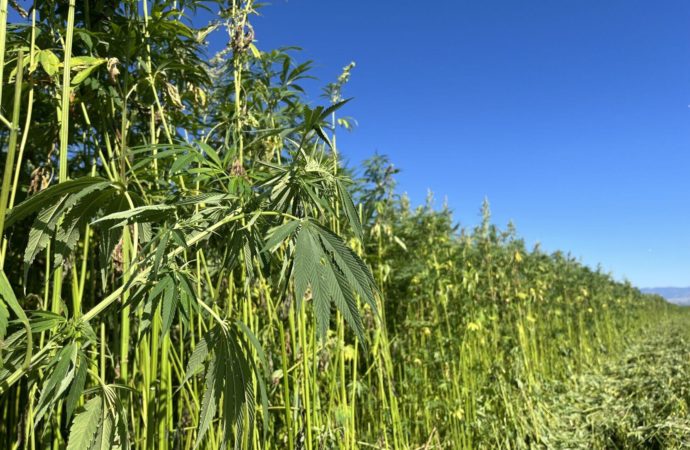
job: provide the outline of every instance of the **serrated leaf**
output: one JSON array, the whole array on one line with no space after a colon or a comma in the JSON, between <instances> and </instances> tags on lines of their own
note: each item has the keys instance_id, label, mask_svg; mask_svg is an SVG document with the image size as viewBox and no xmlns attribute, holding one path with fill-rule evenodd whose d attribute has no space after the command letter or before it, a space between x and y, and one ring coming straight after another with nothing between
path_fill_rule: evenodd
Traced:
<instances>
[{"instance_id":1,"label":"serrated leaf","mask_svg":"<svg viewBox=\"0 0 690 450\"><path fill-rule=\"evenodd\" d=\"M215 149L214 149L209 145L205 143L199 142L198 144L201 149L205 154L209 156L215 166L219 168L223 168L223 164L218 154Z\"/></svg>"},{"instance_id":2,"label":"serrated leaf","mask_svg":"<svg viewBox=\"0 0 690 450\"><path fill-rule=\"evenodd\" d=\"M317 250L316 243L306 227L303 226L297 236L295 244L295 254L293 272L294 273L297 305L297 309L299 309L302 301L310 285L315 283L315 278L318 274L316 265L320 258L320 254Z\"/></svg>"},{"instance_id":3,"label":"serrated leaf","mask_svg":"<svg viewBox=\"0 0 690 450\"><path fill-rule=\"evenodd\" d=\"M2 368L4 359L2 354L5 346L6 345L4 340L7 332L8 323L9 319L9 312L4 302L0 296L0 368Z\"/></svg>"},{"instance_id":4,"label":"serrated leaf","mask_svg":"<svg viewBox=\"0 0 690 450\"><path fill-rule=\"evenodd\" d=\"M200 444L217 410L217 403L222 403L223 407L220 417L223 433L222 443L226 444L231 439L233 427L236 433L236 446L242 443L242 412L244 407L248 408L250 421L253 421L255 408L253 392L252 366L249 361L247 346L235 329L236 325L225 322L215 327L207 333L207 340L214 343L209 348L213 350L213 355L206 369L205 389L203 397L197 437L195 447Z\"/></svg>"},{"instance_id":5,"label":"serrated leaf","mask_svg":"<svg viewBox=\"0 0 690 450\"><path fill-rule=\"evenodd\" d=\"M51 203L54 199L62 196L80 191L92 185L102 185L103 188L110 186L115 187L111 182L99 177L82 177L77 179L68 181L51 186L24 201L7 212L5 223L7 229L17 222L37 212Z\"/></svg>"},{"instance_id":6,"label":"serrated leaf","mask_svg":"<svg viewBox=\"0 0 690 450\"><path fill-rule=\"evenodd\" d=\"M320 138L327 144L329 148L333 148L333 144L329 138L325 133L322 127L317 125L313 127L313 129Z\"/></svg>"},{"instance_id":7,"label":"serrated leaf","mask_svg":"<svg viewBox=\"0 0 690 450\"><path fill-rule=\"evenodd\" d=\"M361 240L363 237L363 233L362 226L353 201L348 191L341 181L337 179L336 183L338 194L351 227L357 238Z\"/></svg>"},{"instance_id":8,"label":"serrated leaf","mask_svg":"<svg viewBox=\"0 0 690 450\"><path fill-rule=\"evenodd\" d=\"M33 311L31 315L30 325L33 333L40 333L54 328L65 322L67 320L64 316L47 311Z\"/></svg>"},{"instance_id":9,"label":"serrated leaf","mask_svg":"<svg viewBox=\"0 0 690 450\"><path fill-rule=\"evenodd\" d=\"M348 281L340 269L334 266L330 267L338 287L331 286L335 292L333 299L336 306L345 320L353 330L359 339L361 344L365 346L364 326L362 320L352 288ZM332 283L332 279L328 276L328 282Z\"/></svg>"},{"instance_id":10,"label":"serrated leaf","mask_svg":"<svg viewBox=\"0 0 690 450\"><path fill-rule=\"evenodd\" d=\"M101 190L110 185L106 183L95 183L84 186L81 190L64 195L56 202L40 211L29 233L28 243L25 252L24 260L25 266L25 280L28 273L29 267L38 253L46 247L61 218L71 209L78 207L83 200L88 198L93 193Z\"/></svg>"},{"instance_id":11,"label":"serrated leaf","mask_svg":"<svg viewBox=\"0 0 690 450\"><path fill-rule=\"evenodd\" d=\"M77 405L77 403L84 389L87 376L88 364L88 360L82 355L80 355L73 382L66 398L66 408L67 420L69 421Z\"/></svg>"},{"instance_id":12,"label":"serrated leaf","mask_svg":"<svg viewBox=\"0 0 690 450\"><path fill-rule=\"evenodd\" d=\"M194 152L195 153L189 153L180 155L179 157L175 159L169 170L171 174L176 174L193 162L195 162L199 157L198 153Z\"/></svg>"},{"instance_id":13,"label":"serrated leaf","mask_svg":"<svg viewBox=\"0 0 690 450\"><path fill-rule=\"evenodd\" d=\"M50 374L41 387L41 393L36 408L36 413L34 417L34 426L38 425L47 410L58 401L62 393L69 385L74 376L74 364L76 363L77 349L76 343L72 342L61 349L50 364L53 368Z\"/></svg>"},{"instance_id":14,"label":"serrated leaf","mask_svg":"<svg viewBox=\"0 0 690 450\"><path fill-rule=\"evenodd\" d=\"M295 258L293 272L298 306L308 287L311 287L317 328L320 337L324 337L330 320L330 303L333 302L364 345L363 327L354 292L358 294L376 311L375 293L374 295L375 284L372 275L358 256L337 236L325 228L309 221L304 221L295 243Z\"/></svg>"},{"instance_id":15,"label":"serrated leaf","mask_svg":"<svg viewBox=\"0 0 690 450\"><path fill-rule=\"evenodd\" d=\"M291 236L299 226L301 222L297 220L292 220L272 229L269 233L263 248L261 252L272 252L290 236Z\"/></svg>"},{"instance_id":16,"label":"serrated leaf","mask_svg":"<svg viewBox=\"0 0 690 450\"><path fill-rule=\"evenodd\" d=\"M263 421L263 441L266 441L269 425L268 402L268 398L266 384L264 380L265 373L258 370L253 359L249 359L250 362L256 374L256 379L258 383L260 391L262 411ZM240 321L235 322L244 332L249 338L251 342L258 354L264 370L267 370L269 366L262 348L260 344L254 335L245 324Z\"/></svg>"},{"instance_id":17,"label":"serrated leaf","mask_svg":"<svg viewBox=\"0 0 690 450\"><path fill-rule=\"evenodd\" d=\"M312 233L310 223L304 223L299 233L296 241L295 262L294 266L297 303L298 310L308 287L311 288L317 331L319 337L325 337L329 325L331 312L330 305L334 292L327 282L326 277L328 273L326 269L327 263L320 244Z\"/></svg>"},{"instance_id":18,"label":"serrated leaf","mask_svg":"<svg viewBox=\"0 0 690 450\"><path fill-rule=\"evenodd\" d=\"M256 352L263 367L268 368L268 361L264 352L263 348L258 340L252 331L241 320L236 320L235 324L248 338Z\"/></svg>"},{"instance_id":19,"label":"serrated leaf","mask_svg":"<svg viewBox=\"0 0 690 450\"><path fill-rule=\"evenodd\" d=\"M235 449L240 449L243 438L243 414L245 404L249 414L250 428L253 427L255 403L253 395L252 372L246 357L247 353L245 348L243 348L241 338L235 333L231 333L226 342L229 356L228 361L233 361L229 371L233 379L231 384L226 380L226 394L225 398L231 398L233 401L224 403L226 412L223 418L224 424L224 443L230 443L232 428L234 424L237 435L235 442Z\"/></svg>"},{"instance_id":20,"label":"serrated leaf","mask_svg":"<svg viewBox=\"0 0 690 450\"><path fill-rule=\"evenodd\" d=\"M162 263L165 259L165 254L170 236L170 231L164 230L162 234L158 243L154 257L152 268L152 273L155 274L159 272Z\"/></svg>"},{"instance_id":21,"label":"serrated leaf","mask_svg":"<svg viewBox=\"0 0 690 450\"><path fill-rule=\"evenodd\" d=\"M99 255L99 262L101 275L101 279L104 288L107 287L107 280L106 275L111 261L113 252L123 233L122 229L107 229L102 231ZM104 207L104 213L109 214L128 209L129 205L124 195L117 195L110 203Z\"/></svg>"},{"instance_id":22,"label":"serrated leaf","mask_svg":"<svg viewBox=\"0 0 690 450\"><path fill-rule=\"evenodd\" d=\"M144 333L150 328L153 317L154 307L154 301L150 297L145 303L142 312L142 316L139 322L138 331L138 336Z\"/></svg>"},{"instance_id":23,"label":"serrated leaf","mask_svg":"<svg viewBox=\"0 0 690 450\"><path fill-rule=\"evenodd\" d=\"M59 213L67 200L69 196L64 196L56 203L40 212L29 232L28 241L24 256L24 279L27 279L29 269L37 254L46 248L54 231L60 217Z\"/></svg>"},{"instance_id":24,"label":"serrated leaf","mask_svg":"<svg viewBox=\"0 0 690 450\"><path fill-rule=\"evenodd\" d=\"M375 311L376 309L375 294L376 284L371 273L360 258L339 237L323 226L316 224L314 228L322 239L322 243L333 259L340 271L342 272L351 288L355 290Z\"/></svg>"},{"instance_id":25,"label":"serrated leaf","mask_svg":"<svg viewBox=\"0 0 690 450\"><path fill-rule=\"evenodd\" d=\"M325 109L322 110L321 114L320 118L319 116L320 121L326 120L330 115L352 100L352 98L348 98L333 104Z\"/></svg>"},{"instance_id":26,"label":"serrated leaf","mask_svg":"<svg viewBox=\"0 0 690 450\"><path fill-rule=\"evenodd\" d=\"M111 213L92 222L92 225L107 223L108 226L112 228L125 225L129 223L138 222L149 222L158 220L165 217L176 208L174 206L161 204L162 205L152 205L142 206L127 210Z\"/></svg>"},{"instance_id":27,"label":"serrated leaf","mask_svg":"<svg viewBox=\"0 0 690 450\"><path fill-rule=\"evenodd\" d=\"M0 270L0 298L18 318L23 325L25 329L27 344L23 366L28 367L31 361L33 345L32 336L32 330L28 318L20 305L8 280L3 270Z\"/></svg>"},{"instance_id":28,"label":"serrated leaf","mask_svg":"<svg viewBox=\"0 0 690 450\"><path fill-rule=\"evenodd\" d=\"M206 370L205 387L202 399L201 410L199 417L199 422L197 436L194 448L198 448L205 435L216 412L216 397L220 396L218 383L216 381L217 374L216 371L216 358L213 358L208 365Z\"/></svg>"},{"instance_id":29,"label":"serrated leaf","mask_svg":"<svg viewBox=\"0 0 690 450\"><path fill-rule=\"evenodd\" d=\"M193 288L185 274L179 273L175 275L178 282L177 285L180 296L181 313L184 321L188 321L190 317L190 314L195 307L198 308L198 305L193 301L196 297Z\"/></svg>"},{"instance_id":30,"label":"serrated leaf","mask_svg":"<svg viewBox=\"0 0 690 450\"><path fill-rule=\"evenodd\" d=\"M89 448L89 450L110 450L113 443L113 437L114 419L110 412L109 408L104 406L101 412L101 423L95 438L92 444Z\"/></svg>"},{"instance_id":31,"label":"serrated leaf","mask_svg":"<svg viewBox=\"0 0 690 450\"><path fill-rule=\"evenodd\" d=\"M3 342L7 332L8 323L9 319L9 312L6 305L0 296L0 343ZM0 344L0 350L3 348ZM1 363L1 357L0 359L0 365Z\"/></svg>"},{"instance_id":32,"label":"serrated leaf","mask_svg":"<svg viewBox=\"0 0 690 450\"><path fill-rule=\"evenodd\" d=\"M71 427L67 445L67 450L82 450L89 449L94 441L96 435L102 418L102 409L103 411L102 398L97 395L86 403L83 411L75 416L73 423Z\"/></svg>"},{"instance_id":33,"label":"serrated leaf","mask_svg":"<svg viewBox=\"0 0 690 450\"><path fill-rule=\"evenodd\" d=\"M161 336L165 336L173 322L179 301L176 288L173 280L171 277L165 288L161 308L161 316L162 320L161 329Z\"/></svg>"},{"instance_id":34,"label":"serrated leaf","mask_svg":"<svg viewBox=\"0 0 690 450\"><path fill-rule=\"evenodd\" d=\"M181 384L184 385L198 370L202 365L208 355L209 351L207 343L205 338L202 338L196 345L188 362L185 377Z\"/></svg>"},{"instance_id":35,"label":"serrated leaf","mask_svg":"<svg viewBox=\"0 0 690 450\"><path fill-rule=\"evenodd\" d=\"M123 404L117 399L115 406L115 409L118 417L117 424L115 432L120 444L120 450L129 450L130 446L129 438L129 434L127 420L127 412L125 409Z\"/></svg>"},{"instance_id":36,"label":"serrated leaf","mask_svg":"<svg viewBox=\"0 0 690 450\"><path fill-rule=\"evenodd\" d=\"M92 217L106 204L108 203L111 197L115 193L114 189L109 189L104 192L100 190L91 193L76 204L67 212L59 226L56 235L56 244L54 266L59 266L67 255L73 251L77 244L79 239L81 229L87 222Z\"/></svg>"},{"instance_id":37,"label":"serrated leaf","mask_svg":"<svg viewBox=\"0 0 690 450\"><path fill-rule=\"evenodd\" d=\"M151 241L153 237L153 233L151 223L145 222L143 223L138 223L137 225L139 233L139 241L143 244L147 243Z\"/></svg>"}]
</instances>

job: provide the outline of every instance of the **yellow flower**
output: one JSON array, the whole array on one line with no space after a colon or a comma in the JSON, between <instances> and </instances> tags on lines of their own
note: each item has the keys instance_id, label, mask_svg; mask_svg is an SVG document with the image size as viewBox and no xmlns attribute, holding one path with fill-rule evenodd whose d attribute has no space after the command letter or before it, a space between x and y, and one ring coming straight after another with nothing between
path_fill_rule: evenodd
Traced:
<instances>
[{"instance_id":1,"label":"yellow flower","mask_svg":"<svg viewBox=\"0 0 690 450\"><path fill-rule=\"evenodd\" d=\"M347 345L342 348L344 359L349 361L354 359L355 355L355 351L354 347L350 345Z\"/></svg>"},{"instance_id":2,"label":"yellow flower","mask_svg":"<svg viewBox=\"0 0 690 450\"><path fill-rule=\"evenodd\" d=\"M477 331L481 329L481 324L473 322L469 322L467 326L467 329L473 331Z\"/></svg>"}]
</instances>

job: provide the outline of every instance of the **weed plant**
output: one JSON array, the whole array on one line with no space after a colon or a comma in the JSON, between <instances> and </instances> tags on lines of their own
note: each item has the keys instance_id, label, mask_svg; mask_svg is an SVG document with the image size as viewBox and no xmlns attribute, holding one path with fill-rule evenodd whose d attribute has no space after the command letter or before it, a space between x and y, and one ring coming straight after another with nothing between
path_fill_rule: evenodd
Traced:
<instances>
[{"instance_id":1,"label":"weed plant","mask_svg":"<svg viewBox=\"0 0 690 450\"><path fill-rule=\"evenodd\" d=\"M341 163L336 133L351 129L354 122L338 115L353 64L348 65L317 102L310 102L303 86L312 64L295 62L293 49L257 49L251 19L259 6L251 0L224 3L196 0L34 2L26 11L17 3L0 0L0 138L3 150L0 203L0 449L217 449L232 445L237 449L474 448L627 448L686 445L687 365L672 349L682 350L687 335L660 332L670 322L678 331L687 320L686 312L582 265L568 255L526 249L511 227L503 232L491 224L487 204L480 227L459 230L447 209L411 208L408 200L395 194L395 168L381 155L369 159L359 177ZM189 18L206 7L220 12L204 27ZM224 49L208 58L206 38L228 37ZM625 420L612 422L612 413L622 413ZM638 339L652 329L655 339Z\"/></svg>"}]
</instances>

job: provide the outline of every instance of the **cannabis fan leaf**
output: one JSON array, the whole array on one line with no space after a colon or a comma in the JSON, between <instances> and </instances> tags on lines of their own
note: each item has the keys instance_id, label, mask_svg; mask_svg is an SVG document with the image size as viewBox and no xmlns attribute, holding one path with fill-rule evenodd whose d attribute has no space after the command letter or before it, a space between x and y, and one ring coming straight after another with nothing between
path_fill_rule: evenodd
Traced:
<instances>
[{"instance_id":1,"label":"cannabis fan leaf","mask_svg":"<svg viewBox=\"0 0 690 450\"><path fill-rule=\"evenodd\" d=\"M298 307L310 289L319 335L324 336L330 320L331 303L340 312L364 344L362 319L357 302L357 295L376 312L376 287L373 277L363 261L335 234L315 221L306 219L287 223L274 230L266 245L267 249L274 247L279 240L294 233L294 262L292 272L294 277Z\"/></svg>"},{"instance_id":2,"label":"cannabis fan leaf","mask_svg":"<svg viewBox=\"0 0 690 450\"><path fill-rule=\"evenodd\" d=\"M224 445L231 441L233 430L239 435L234 444L237 449L241 442L245 410L251 427L255 420L254 386L253 380L257 379L261 385L262 403L266 408L267 402L262 377L250 356L251 349L241 333L252 333L240 323L221 322L211 329L197 345L188 363L185 378L185 383L198 370L210 354L212 358L206 363L205 370L204 392L201 404L198 432L195 447L199 446L207 432L210 425L218 410L218 405L222 405L222 409L219 413L223 428L222 440ZM250 339L253 342L263 364L267 364L262 350L252 335Z\"/></svg>"}]
</instances>

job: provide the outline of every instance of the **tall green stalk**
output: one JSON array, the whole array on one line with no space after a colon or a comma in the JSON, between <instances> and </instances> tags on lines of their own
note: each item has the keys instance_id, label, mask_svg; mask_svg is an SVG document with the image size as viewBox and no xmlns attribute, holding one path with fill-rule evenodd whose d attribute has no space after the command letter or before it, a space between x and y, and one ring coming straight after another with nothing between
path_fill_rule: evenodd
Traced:
<instances>
[{"instance_id":1,"label":"tall green stalk","mask_svg":"<svg viewBox=\"0 0 690 450\"><path fill-rule=\"evenodd\" d=\"M5 218L10 192L10 188L15 158L19 128L23 72L23 51L19 49L17 61L17 74L15 80L15 93L13 105L13 110L8 149L3 173L2 184L0 191L0 239L3 251L0 255L0 271L4 269L5 251L4 228Z\"/></svg>"}]
</instances>

